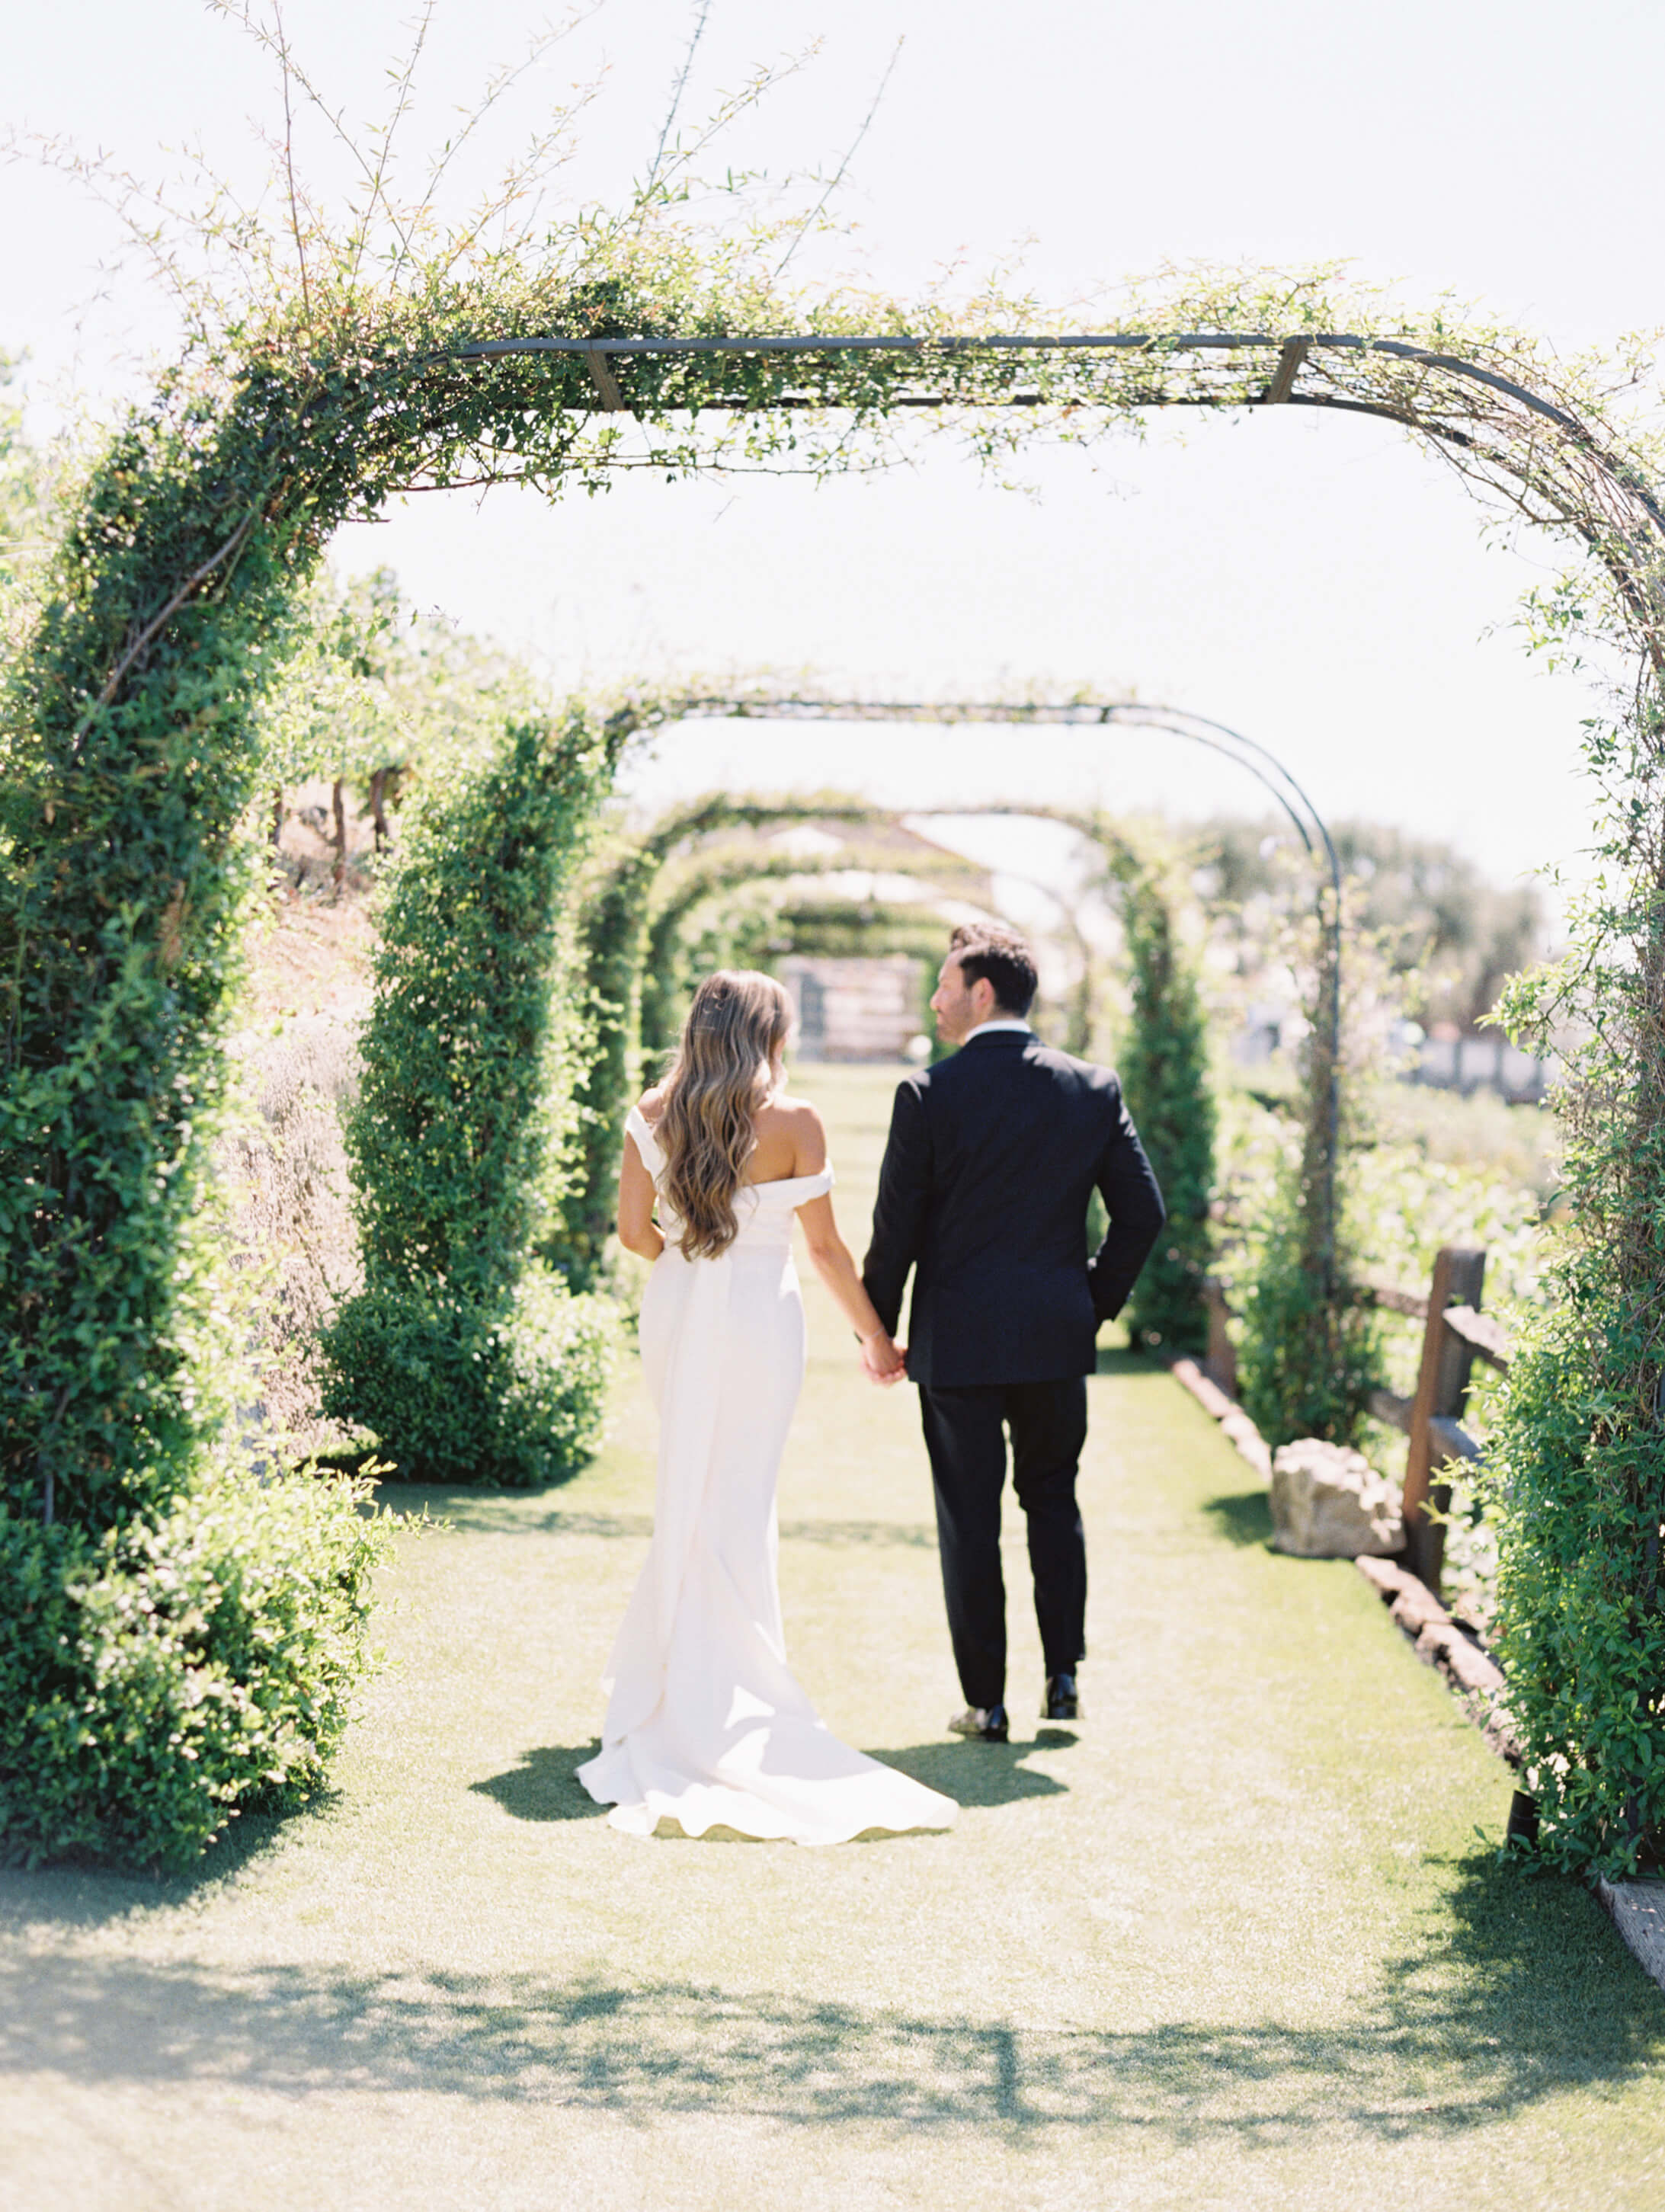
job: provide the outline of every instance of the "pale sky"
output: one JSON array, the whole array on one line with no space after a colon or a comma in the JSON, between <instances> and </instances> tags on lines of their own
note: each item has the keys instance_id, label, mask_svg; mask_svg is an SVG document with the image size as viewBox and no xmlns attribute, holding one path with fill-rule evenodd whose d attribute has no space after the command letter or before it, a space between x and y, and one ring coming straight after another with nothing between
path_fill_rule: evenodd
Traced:
<instances>
[{"instance_id":1,"label":"pale sky","mask_svg":"<svg viewBox=\"0 0 1665 2212\"><path fill-rule=\"evenodd\" d=\"M771 672L875 696L1098 688L1180 704L1237 726L1281 755L1328 816L1369 815L1454 839L1504 878L1548 861L1577 872L1587 816L1575 750L1589 694L1528 664L1510 629L1521 590L1559 564L1547 541L1488 544L1468 495L1384 424L1267 415L1152 422L1148 435L1032 457L1027 493L998 489L945 439L890 477L821 486L749 477L675 487L635 478L594 502L434 496L337 543L343 568L388 562L419 601L531 653L557 681ZM793 265L805 279L853 264L902 295L921 291L951 263L977 271L1022 249L1023 283L1060 302L1176 258L1295 264L1342 256L1419 301L1452 290L1577 348L1665 319L1658 249L1657 116L1665 84L1665 7L1405 0L1392 9L1212 0L1058 0L1044 9L983 0L714 0L683 111L693 119L750 64L823 38L823 50L736 137L735 164L838 166L902 35L896 70L840 197L856 243L811 241ZM4 121L68 136L149 173L191 138L242 181L264 165L247 118L274 112L259 64L235 32L190 0L64 0L7 14ZM727 784L846 784L915 806L1016 796L1260 811L1260 794L1180 744L1152 738L706 727L671 736L638 777L645 798ZM0 169L0 347L27 347L42 402L66 378L95 396L138 386L137 357L170 342L167 307L131 273L100 278L114 228L69 181L19 165ZM697 10L678 0L611 0L587 20L506 120L513 143L565 86L608 70L565 188L610 198L647 165ZM295 44L349 116L375 112L380 70L410 2L290 0ZM413 143L444 136L447 106L544 16L516 0L442 6Z\"/></svg>"}]
</instances>

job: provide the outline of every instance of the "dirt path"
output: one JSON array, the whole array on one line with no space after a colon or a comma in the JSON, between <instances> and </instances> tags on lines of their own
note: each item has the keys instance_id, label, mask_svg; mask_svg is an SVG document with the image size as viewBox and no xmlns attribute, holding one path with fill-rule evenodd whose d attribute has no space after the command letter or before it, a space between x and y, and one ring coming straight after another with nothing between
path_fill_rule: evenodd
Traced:
<instances>
[{"instance_id":1,"label":"dirt path","mask_svg":"<svg viewBox=\"0 0 1665 2212\"><path fill-rule=\"evenodd\" d=\"M385 1630L398 1665L375 1690L328 1807L242 1844L221 1871L173 1887L71 1872L0 1876L0 2136L19 2212L205 2212L267 2197L325 2208L858 2207L1431 2207L1655 2208L1665 2200L1665 2006L1581 1889L1496 1868L1509 1782L1350 1568L1276 1559L1243 1464L1168 1378L1112 1356L1097 1382L1084 1494L1092 1566L1089 1721L1078 1737L1031 1721L1041 1680L1019 1531L1012 1531L1016 1741L1004 1749L950 1742L940 1730L953 1698L914 1403L858 1384L843 1332L815 1304L811 1376L783 1484L781 1571L793 1660L837 1731L962 1799L957 1831L829 1850L631 1840L611 1832L569 1779L599 1717L595 1679L649 1527L652 1430L633 1377L605 1458L566 1489L537 1497L447 1496L453 1531L407 1544ZM861 1224L889 1087L863 1072L827 1077L845 1218Z\"/></svg>"}]
</instances>

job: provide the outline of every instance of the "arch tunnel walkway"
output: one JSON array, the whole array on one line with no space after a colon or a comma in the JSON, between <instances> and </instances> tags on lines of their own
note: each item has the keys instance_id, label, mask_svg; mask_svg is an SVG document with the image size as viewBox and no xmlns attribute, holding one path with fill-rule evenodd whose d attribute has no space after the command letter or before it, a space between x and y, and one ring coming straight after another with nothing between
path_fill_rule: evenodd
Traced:
<instances>
[{"instance_id":1,"label":"arch tunnel walkway","mask_svg":"<svg viewBox=\"0 0 1665 2212\"><path fill-rule=\"evenodd\" d=\"M812 1287L811 1375L783 1480L781 1571L792 1658L836 1730L961 1798L957 1831L814 1850L619 1837L570 1780L599 1717L596 1677L649 1527L653 1431L636 1377L625 1376L612 1443L573 1484L535 1496L393 1492L447 1516L449 1530L403 1540L383 1626L392 1659L350 1741L332 1801L276 1830L255 1825L197 1881L164 1885L67 1869L0 1875L0 2140L19 2207L222 2208L266 2192L331 2208L987 2206L1656 2207L1665 2201L1665 2005L1581 1887L1496 1866L1510 1781L1349 1566L1278 1559L1246 1468L1166 1375L1107 1352L1083 1485L1092 1571L1087 1722L1079 1735L1034 1723L1040 1668L1018 1528L1012 1528L1014 1742L963 1746L940 1732L953 1697L915 1404L859 1383L845 1333ZM860 1243L882 1144L891 1079L878 1071L806 1071L829 1116L846 1234Z\"/></svg>"}]
</instances>

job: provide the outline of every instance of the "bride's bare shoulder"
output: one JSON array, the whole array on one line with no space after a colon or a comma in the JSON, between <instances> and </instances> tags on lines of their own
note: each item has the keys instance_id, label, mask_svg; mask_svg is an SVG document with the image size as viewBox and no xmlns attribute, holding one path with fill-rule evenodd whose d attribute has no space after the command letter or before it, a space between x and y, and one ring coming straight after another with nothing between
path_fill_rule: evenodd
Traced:
<instances>
[{"instance_id":1,"label":"bride's bare shoulder","mask_svg":"<svg viewBox=\"0 0 1665 2212\"><path fill-rule=\"evenodd\" d=\"M760 1127L767 1118L771 1127L783 1129L822 1126L822 1116L813 1102L800 1095L776 1092L759 1111L757 1118Z\"/></svg>"},{"instance_id":2,"label":"bride's bare shoulder","mask_svg":"<svg viewBox=\"0 0 1665 2212\"><path fill-rule=\"evenodd\" d=\"M801 1097L779 1093L758 1116L758 1134L763 1134L766 1116L769 1135L791 1142L795 1158L794 1172L800 1174L817 1172L825 1161L826 1139L824 1125L820 1112L811 1101Z\"/></svg>"},{"instance_id":3,"label":"bride's bare shoulder","mask_svg":"<svg viewBox=\"0 0 1665 2212\"><path fill-rule=\"evenodd\" d=\"M656 1124L663 1110L665 1101L667 1085L662 1083L646 1091L638 1102L637 1109L651 1127Z\"/></svg>"}]
</instances>

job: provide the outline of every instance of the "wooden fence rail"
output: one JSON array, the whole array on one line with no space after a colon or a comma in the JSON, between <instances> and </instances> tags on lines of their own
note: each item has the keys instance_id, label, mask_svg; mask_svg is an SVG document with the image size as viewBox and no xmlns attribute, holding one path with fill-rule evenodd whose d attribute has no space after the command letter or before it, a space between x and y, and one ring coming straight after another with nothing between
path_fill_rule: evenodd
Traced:
<instances>
[{"instance_id":1,"label":"wooden fence rail","mask_svg":"<svg viewBox=\"0 0 1665 2212\"><path fill-rule=\"evenodd\" d=\"M1369 1395L1371 1415L1407 1436L1407 1454L1403 1496L1407 1568L1437 1595L1443 1560L1443 1523L1429 1516L1449 1510L1450 1485L1439 1480L1440 1470L1453 1462L1479 1462L1483 1447L1462 1425L1474 1358L1507 1373L1510 1357L1505 1334L1495 1318L1480 1311L1486 1254L1482 1248L1447 1246L1437 1252L1428 1290L1423 1293L1370 1279L1359 1283L1353 1292L1356 1300L1425 1323L1416 1391L1408 1398L1379 1387ZM1237 1396L1236 1354L1226 1328L1231 1313L1223 1286L1211 1277L1204 1286L1209 1321L1209 1349L1203 1372L1230 1397Z\"/></svg>"}]
</instances>

